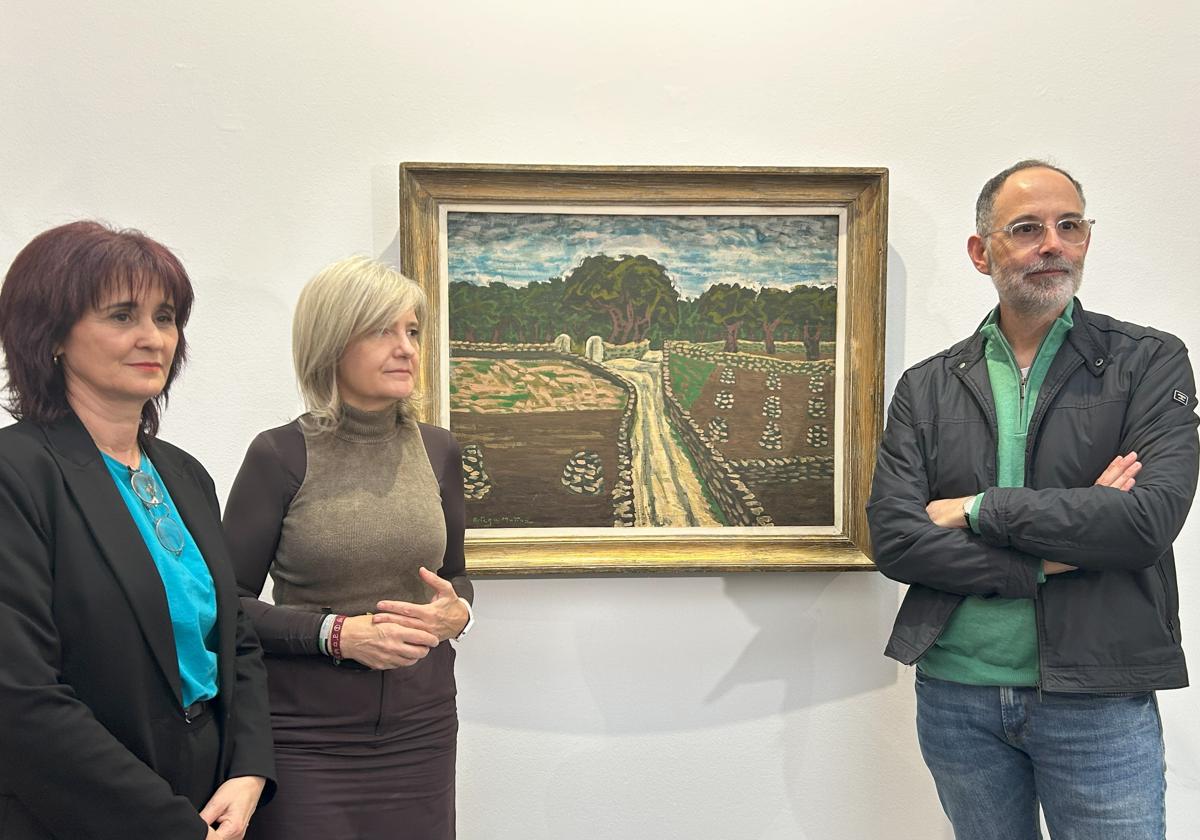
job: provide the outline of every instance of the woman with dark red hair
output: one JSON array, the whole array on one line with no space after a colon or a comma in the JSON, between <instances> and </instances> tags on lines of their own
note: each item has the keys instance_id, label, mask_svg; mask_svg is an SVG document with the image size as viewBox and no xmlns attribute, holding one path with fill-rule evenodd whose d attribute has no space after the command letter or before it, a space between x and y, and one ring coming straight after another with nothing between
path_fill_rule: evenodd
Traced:
<instances>
[{"instance_id":1,"label":"woman with dark red hair","mask_svg":"<svg viewBox=\"0 0 1200 840\"><path fill-rule=\"evenodd\" d=\"M0 344L6 357L8 409L19 421L0 432L0 711L0 837L27 840L147 837L177 840L235 840L242 837L257 803L273 793L274 766L261 649L242 611L222 533L213 481L193 457L156 437L160 410L186 355L185 327L194 296L182 264L164 246L135 231L116 231L94 222L75 222L41 233L17 255L0 290Z\"/></svg>"}]
</instances>

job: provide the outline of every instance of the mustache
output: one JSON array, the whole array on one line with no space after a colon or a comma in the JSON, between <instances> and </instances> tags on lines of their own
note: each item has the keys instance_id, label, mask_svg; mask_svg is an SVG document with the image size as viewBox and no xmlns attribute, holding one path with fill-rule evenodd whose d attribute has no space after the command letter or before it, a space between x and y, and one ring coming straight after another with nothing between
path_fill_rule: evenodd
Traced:
<instances>
[{"instance_id":1,"label":"mustache","mask_svg":"<svg viewBox=\"0 0 1200 840\"><path fill-rule=\"evenodd\" d=\"M1049 257L1043 258L1025 268L1025 274L1048 271L1064 271L1070 273L1074 273L1077 267L1070 261L1065 258L1061 257Z\"/></svg>"}]
</instances>

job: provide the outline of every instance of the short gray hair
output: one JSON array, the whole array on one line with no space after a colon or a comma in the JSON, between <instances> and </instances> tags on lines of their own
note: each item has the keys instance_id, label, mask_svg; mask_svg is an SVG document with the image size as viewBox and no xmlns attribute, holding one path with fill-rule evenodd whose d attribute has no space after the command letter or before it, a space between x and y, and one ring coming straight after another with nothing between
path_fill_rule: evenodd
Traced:
<instances>
[{"instance_id":1,"label":"short gray hair","mask_svg":"<svg viewBox=\"0 0 1200 840\"><path fill-rule=\"evenodd\" d=\"M354 339L389 326L403 313L414 309L419 320L425 317L426 295L419 285L396 270L362 255L338 261L324 268L307 283L299 297L293 319L293 360L298 386L313 423L318 430L329 430L338 423L343 406L336 382L337 366L346 348ZM407 416L416 400L412 396L400 401L400 414Z\"/></svg>"},{"instance_id":2,"label":"short gray hair","mask_svg":"<svg viewBox=\"0 0 1200 840\"><path fill-rule=\"evenodd\" d=\"M976 203L976 228L979 235L984 236L993 229L994 219L994 207L996 195L1010 176L1022 170L1034 168L1045 168L1057 172L1067 178L1076 189L1082 206L1086 205L1082 186L1069 172L1044 160L1034 159L1026 159L1016 163L992 177L983 186Z\"/></svg>"}]
</instances>

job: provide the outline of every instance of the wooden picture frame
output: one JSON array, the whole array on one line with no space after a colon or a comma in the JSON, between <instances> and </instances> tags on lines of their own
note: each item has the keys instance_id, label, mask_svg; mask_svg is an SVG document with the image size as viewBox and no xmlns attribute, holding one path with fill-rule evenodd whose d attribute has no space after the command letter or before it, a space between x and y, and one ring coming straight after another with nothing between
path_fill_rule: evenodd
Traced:
<instances>
[{"instance_id":1,"label":"wooden picture frame","mask_svg":"<svg viewBox=\"0 0 1200 840\"><path fill-rule=\"evenodd\" d=\"M682 219L692 230L709 217L745 216L752 227L758 219L819 214L837 218L837 333L832 349L836 386L829 441L833 442L831 522L820 527L776 527L751 500L749 514L738 508L733 527L468 528L466 557L473 575L521 575L624 573L712 574L738 571L872 569L865 509L882 423L888 171L882 168L641 167L403 163L399 173L400 224L399 248L402 271L425 288L431 306L422 327L421 386L423 420L445 426L450 418L451 318L449 307L451 248L465 220L500 218L500 213L530 213L593 220L606 213L657 224ZM456 352L480 359L510 352L490 352L488 343L455 341ZM701 345L662 341L661 354L688 352ZM630 473L608 467L605 495ZM707 432L694 422L686 436L704 446ZM734 358L718 349L699 349L718 363ZM560 345L559 349L582 344L582 335ZM824 345L818 340L813 358L820 359ZM724 466L740 488L737 471Z\"/></svg>"}]
</instances>

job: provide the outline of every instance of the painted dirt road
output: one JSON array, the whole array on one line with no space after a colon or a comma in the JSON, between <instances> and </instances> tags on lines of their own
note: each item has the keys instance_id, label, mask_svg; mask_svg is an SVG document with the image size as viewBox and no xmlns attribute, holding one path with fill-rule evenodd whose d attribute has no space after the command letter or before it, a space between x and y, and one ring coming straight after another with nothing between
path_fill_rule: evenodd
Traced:
<instances>
[{"instance_id":1,"label":"painted dirt road","mask_svg":"<svg viewBox=\"0 0 1200 840\"><path fill-rule=\"evenodd\" d=\"M662 351L649 351L641 360L630 358L609 360L604 364L634 385L638 395L637 411L634 420L631 443L636 526L649 527L718 527L722 524L712 514L690 460L672 434L663 400L661 368Z\"/></svg>"}]
</instances>

